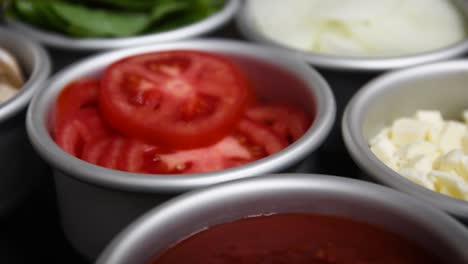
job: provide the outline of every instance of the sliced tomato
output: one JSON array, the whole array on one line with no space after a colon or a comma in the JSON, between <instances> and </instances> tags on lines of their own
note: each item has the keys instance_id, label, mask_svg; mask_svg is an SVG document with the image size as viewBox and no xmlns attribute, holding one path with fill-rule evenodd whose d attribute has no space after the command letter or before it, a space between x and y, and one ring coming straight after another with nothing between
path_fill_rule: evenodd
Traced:
<instances>
[{"instance_id":1,"label":"sliced tomato","mask_svg":"<svg viewBox=\"0 0 468 264\"><path fill-rule=\"evenodd\" d=\"M165 147L184 149L207 146L216 142L228 134L235 127L252 97L252 93L243 74L227 59L219 55L195 51L178 50L172 51L150 53L131 57L118 61L107 68L103 76L99 98L99 103L102 114L112 127L128 136L142 139Z\"/></svg>"},{"instance_id":2,"label":"sliced tomato","mask_svg":"<svg viewBox=\"0 0 468 264\"><path fill-rule=\"evenodd\" d=\"M233 134L226 137L214 144L201 148L185 150L171 150L142 142L138 140L116 135L95 138L86 142L82 155L82 159L91 163L112 169L141 173L158 174L172 174L201 173L221 170L245 164L275 153L286 147L288 143L268 127L260 123L243 118Z\"/></svg>"},{"instance_id":3,"label":"sliced tomato","mask_svg":"<svg viewBox=\"0 0 468 264\"><path fill-rule=\"evenodd\" d=\"M256 146L259 147L269 155L273 154L283 149L288 146L288 142L277 134L267 126L261 123L253 121L247 118L243 118L239 123L237 129L243 135L251 142Z\"/></svg>"},{"instance_id":4,"label":"sliced tomato","mask_svg":"<svg viewBox=\"0 0 468 264\"><path fill-rule=\"evenodd\" d=\"M248 108L245 114L249 119L259 122L269 127L284 139L291 143L300 138L307 130L310 126L312 122L308 115L302 110L291 105L281 104L258 104Z\"/></svg>"},{"instance_id":5,"label":"sliced tomato","mask_svg":"<svg viewBox=\"0 0 468 264\"><path fill-rule=\"evenodd\" d=\"M54 113L55 121L53 122L55 127L60 126L64 122L68 120L80 110L85 108L92 107L96 107L98 98L99 81L95 79L80 79L82 80L77 80L67 85L58 96Z\"/></svg>"},{"instance_id":6,"label":"sliced tomato","mask_svg":"<svg viewBox=\"0 0 468 264\"><path fill-rule=\"evenodd\" d=\"M109 135L112 133L103 122L96 109L97 108L89 108L80 110L73 115L68 120L64 121L55 128L54 138L57 144L65 151L77 157L81 157L82 150L85 143L95 138Z\"/></svg>"},{"instance_id":7,"label":"sliced tomato","mask_svg":"<svg viewBox=\"0 0 468 264\"><path fill-rule=\"evenodd\" d=\"M168 173L198 173L214 171L226 169L234 165L231 160L239 161L240 160L247 162L252 160L252 156L248 149L243 146L235 137L228 136L212 146L189 150L182 150L171 153L166 153L156 154L154 161L158 161L164 165L158 167L164 169ZM159 173L164 173L164 171L159 171Z\"/></svg>"},{"instance_id":8,"label":"sliced tomato","mask_svg":"<svg viewBox=\"0 0 468 264\"><path fill-rule=\"evenodd\" d=\"M156 146L150 145L136 139L132 139L117 135L113 135L111 136L96 138L87 142L84 147L83 152L82 159L88 162L111 169L133 172L142 173L146 172L146 168L153 166L156 163L149 158L155 150L160 150Z\"/></svg>"},{"instance_id":9,"label":"sliced tomato","mask_svg":"<svg viewBox=\"0 0 468 264\"><path fill-rule=\"evenodd\" d=\"M200 173L221 170L245 164L275 153L286 147L289 144L280 137L269 128L259 123L243 118L238 125L234 133L224 138L215 144L206 147L188 150L180 150L169 152L155 151L151 159L153 163L145 163L150 165L146 170L147 173L170 173L174 174L193 173Z\"/></svg>"},{"instance_id":10,"label":"sliced tomato","mask_svg":"<svg viewBox=\"0 0 468 264\"><path fill-rule=\"evenodd\" d=\"M229 136L212 146L195 149L170 151L136 140L129 139L119 136L96 138L88 142L85 146L83 152L82 159L91 163L108 168L113 169L133 172L157 174L171 174L192 173L207 172L220 170L243 164L253 160L253 156L249 149L239 141L237 137Z\"/></svg>"}]
</instances>

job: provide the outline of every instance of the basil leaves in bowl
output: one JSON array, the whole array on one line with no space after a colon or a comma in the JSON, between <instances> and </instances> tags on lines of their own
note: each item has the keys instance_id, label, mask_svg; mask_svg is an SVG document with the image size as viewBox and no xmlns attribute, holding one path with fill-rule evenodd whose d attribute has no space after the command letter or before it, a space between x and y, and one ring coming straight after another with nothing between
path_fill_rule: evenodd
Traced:
<instances>
[{"instance_id":1,"label":"basil leaves in bowl","mask_svg":"<svg viewBox=\"0 0 468 264\"><path fill-rule=\"evenodd\" d=\"M83 50L99 50L119 48L168 41L178 40L202 35L215 30L231 19L240 4L240 0L81 0L46 0L42 1L30 0L9 0L5 10L6 23L11 27L47 45L66 49Z\"/></svg>"}]
</instances>

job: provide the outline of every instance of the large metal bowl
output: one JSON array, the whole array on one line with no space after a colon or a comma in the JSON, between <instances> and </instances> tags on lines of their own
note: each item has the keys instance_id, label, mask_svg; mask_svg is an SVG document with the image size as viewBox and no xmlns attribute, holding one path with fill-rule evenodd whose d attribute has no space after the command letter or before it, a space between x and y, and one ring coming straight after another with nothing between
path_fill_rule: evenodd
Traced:
<instances>
[{"instance_id":1,"label":"large metal bowl","mask_svg":"<svg viewBox=\"0 0 468 264\"><path fill-rule=\"evenodd\" d=\"M41 46L25 37L4 28L0 26L0 46L13 54L19 63L24 74L26 82L19 92L19 93L9 100L0 104L0 156L2 160L0 164L0 217L12 208L16 206L31 190L34 185L43 176L45 165L34 152L28 141L25 128L25 115L26 109L34 93L41 88L41 86L46 80L51 70L51 64L49 56Z\"/></svg>"},{"instance_id":2,"label":"large metal bowl","mask_svg":"<svg viewBox=\"0 0 468 264\"><path fill-rule=\"evenodd\" d=\"M372 58L374 57L359 57L331 55L326 55L315 52L311 52L290 48L267 37L258 30L255 25L254 20L249 10L248 5L243 4L238 13L236 19L237 26L242 34L248 39L257 42L274 46L281 47L286 50L299 55L310 64L318 67L342 71L379 71L395 69L443 60L463 55L468 51L468 39L458 43L456 43L445 48L413 55L404 56L386 57ZM451 0L461 11L465 17L468 17L468 2L463 0ZM287 2L285 2L285 8L287 8Z\"/></svg>"},{"instance_id":3,"label":"large metal bowl","mask_svg":"<svg viewBox=\"0 0 468 264\"><path fill-rule=\"evenodd\" d=\"M182 192L227 181L261 175L268 173L283 171L296 164L305 158L318 148L328 134L334 121L335 113L334 98L325 80L315 71L298 58L287 56L280 50L233 41L211 40L192 40L154 45L116 51L92 57L72 65L53 76L46 88L37 93L33 100L27 116L27 129L32 143L41 156L54 167L59 206L63 227L68 238L80 252L90 258L96 255L113 236L117 232L137 216L163 200ZM138 174L112 170L90 164L67 154L54 143L46 125L51 108L58 94L66 84L78 78L100 74L105 67L118 59L140 53L174 49L194 49L224 54L245 70L250 80L256 83L257 94L267 98L287 100L301 106L315 116L313 124L303 137L285 149L276 154L242 166L216 172L174 176ZM288 86L281 80L271 81L272 72L264 63L270 64L289 72L305 83L305 87Z\"/></svg>"},{"instance_id":4,"label":"large metal bowl","mask_svg":"<svg viewBox=\"0 0 468 264\"><path fill-rule=\"evenodd\" d=\"M44 30L18 20L7 17L5 20L8 26L15 30L36 40L46 45L56 47L62 49L88 51L104 50L131 47L141 45L153 44L170 41L182 40L199 36L209 33L218 29L229 21L233 17L240 7L240 0L226 0L225 6L218 12L200 21L172 30L164 32L141 35L129 37L115 38L73 38L62 34Z\"/></svg>"},{"instance_id":5,"label":"large metal bowl","mask_svg":"<svg viewBox=\"0 0 468 264\"><path fill-rule=\"evenodd\" d=\"M437 255L448 263L457 264L468 263L468 253L465 248L468 243L468 231L459 223L444 213L413 198L385 187L357 180L324 175L302 174L279 174L232 182L189 193L174 199L152 210L134 222L116 237L100 256L97 263L102 264L136 264L145 263L179 241L207 227L240 219L251 216L275 213L311 213L344 217L379 226L413 241Z\"/></svg>"},{"instance_id":6,"label":"large metal bowl","mask_svg":"<svg viewBox=\"0 0 468 264\"><path fill-rule=\"evenodd\" d=\"M390 125L396 118L413 115L416 110L425 109L440 110L446 119L459 119L461 112L468 107L468 61L459 60L415 67L386 74L373 80L362 88L352 99L346 108L342 122L343 135L348 151L359 166L371 179L414 196L455 216L468 223L468 202L437 193L416 184L401 176L381 162L371 151L368 144L369 140L373 137L383 128Z\"/></svg>"}]
</instances>

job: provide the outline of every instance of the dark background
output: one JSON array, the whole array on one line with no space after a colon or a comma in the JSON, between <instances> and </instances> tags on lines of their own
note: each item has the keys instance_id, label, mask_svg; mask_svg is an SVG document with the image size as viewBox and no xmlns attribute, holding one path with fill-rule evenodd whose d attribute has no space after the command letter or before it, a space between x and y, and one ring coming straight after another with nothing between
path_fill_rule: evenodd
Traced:
<instances>
[{"instance_id":1,"label":"dark background","mask_svg":"<svg viewBox=\"0 0 468 264\"><path fill-rule=\"evenodd\" d=\"M50 173L41 179L39 184L34 190L19 206L5 215L0 215L0 263L16 264L25 263L88 263L76 253L66 240L61 229L56 203L52 175ZM352 95L364 84L377 75L375 74L338 72L318 69L332 87L337 105L337 113L334 128L326 141L315 154L317 162L317 168L310 172L352 177L357 177L359 173L357 168L347 153L341 138L341 130L340 123L344 107ZM90 53L76 53L62 50L48 49L54 65L54 72L79 59L90 55ZM209 36L216 37L242 39L236 30L235 26L232 22L220 31Z\"/></svg>"}]
</instances>

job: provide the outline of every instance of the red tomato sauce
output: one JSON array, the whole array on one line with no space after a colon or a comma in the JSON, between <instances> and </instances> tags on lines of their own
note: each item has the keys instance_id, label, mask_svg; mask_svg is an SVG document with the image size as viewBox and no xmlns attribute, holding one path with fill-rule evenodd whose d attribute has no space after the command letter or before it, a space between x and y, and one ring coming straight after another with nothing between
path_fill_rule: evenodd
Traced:
<instances>
[{"instance_id":1,"label":"red tomato sauce","mask_svg":"<svg viewBox=\"0 0 468 264\"><path fill-rule=\"evenodd\" d=\"M308 214L278 214L274 215L253 217L211 227L192 236L178 243L152 260L149 264L179 264L183 263L200 264L439 264L443 263L434 255L405 238L376 226L346 218Z\"/></svg>"}]
</instances>

